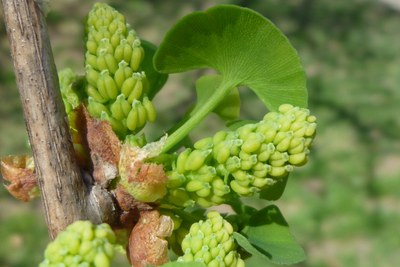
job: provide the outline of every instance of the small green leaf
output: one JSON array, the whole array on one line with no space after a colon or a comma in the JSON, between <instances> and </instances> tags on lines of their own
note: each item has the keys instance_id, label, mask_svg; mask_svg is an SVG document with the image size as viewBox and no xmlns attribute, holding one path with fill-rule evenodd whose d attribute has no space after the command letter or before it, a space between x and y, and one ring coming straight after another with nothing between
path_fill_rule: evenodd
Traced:
<instances>
[{"instance_id":1,"label":"small green leaf","mask_svg":"<svg viewBox=\"0 0 400 267\"><path fill-rule=\"evenodd\" d=\"M283 216L277 206L271 205L259 211L253 215L249 222L249 226L245 228L242 232L248 239L250 243L266 256L270 255L270 260L275 263L280 264L294 264L303 261L305 258L304 250L298 245L289 230L289 227Z\"/></svg>"},{"instance_id":2,"label":"small green leaf","mask_svg":"<svg viewBox=\"0 0 400 267\"><path fill-rule=\"evenodd\" d=\"M174 261L176 262L170 262L163 265L161 266L164 267L205 267L207 266L203 263L195 262L178 262Z\"/></svg>"},{"instance_id":3,"label":"small green leaf","mask_svg":"<svg viewBox=\"0 0 400 267\"><path fill-rule=\"evenodd\" d=\"M168 75L160 73L154 69L153 64L153 58L157 48L155 45L150 42L145 40L141 40L141 44L144 50L145 55L142 63L141 64L142 69L146 74L147 79L149 83L149 89L147 93L149 99L153 99L154 97L159 91L166 82L168 78Z\"/></svg>"},{"instance_id":4,"label":"small green leaf","mask_svg":"<svg viewBox=\"0 0 400 267\"><path fill-rule=\"evenodd\" d=\"M268 262L264 259L260 257L254 255L250 257L245 259L245 261L246 267L261 267L259 266L266 267L275 267L278 265L271 263L273 262Z\"/></svg>"},{"instance_id":5,"label":"small green leaf","mask_svg":"<svg viewBox=\"0 0 400 267\"><path fill-rule=\"evenodd\" d=\"M195 108L191 112L191 114L195 114L199 108L203 106L213 94L220 84L221 84L222 78L220 75L208 75L202 77L196 81L196 86L197 100ZM215 113L222 119L226 121L233 120L239 117L240 113L240 96L237 88L232 88L228 95L223 99L213 111Z\"/></svg>"},{"instance_id":6,"label":"small green leaf","mask_svg":"<svg viewBox=\"0 0 400 267\"><path fill-rule=\"evenodd\" d=\"M259 193L259 197L262 199L273 201L278 200L282 195L286 186L288 178L288 176L287 176L278 181L273 185L263 190Z\"/></svg>"},{"instance_id":7,"label":"small green leaf","mask_svg":"<svg viewBox=\"0 0 400 267\"><path fill-rule=\"evenodd\" d=\"M233 235L234 238L240 247L241 247L249 253L254 256L257 256L265 261L270 262L271 255L267 254L267 255L261 252L250 243L248 239L244 236L236 232L234 232Z\"/></svg>"},{"instance_id":8,"label":"small green leaf","mask_svg":"<svg viewBox=\"0 0 400 267\"><path fill-rule=\"evenodd\" d=\"M306 81L304 71L301 65L298 55L285 36L268 20L261 15L249 9L231 5L220 5L203 12L195 12L183 18L169 31L155 54L154 63L156 69L163 73L173 73L186 71L194 69L210 67L218 71L223 77L220 87L225 88L231 88L241 85L245 85L252 89L270 110L276 110L282 103L289 103L297 106L306 107L307 103Z\"/></svg>"}]
</instances>

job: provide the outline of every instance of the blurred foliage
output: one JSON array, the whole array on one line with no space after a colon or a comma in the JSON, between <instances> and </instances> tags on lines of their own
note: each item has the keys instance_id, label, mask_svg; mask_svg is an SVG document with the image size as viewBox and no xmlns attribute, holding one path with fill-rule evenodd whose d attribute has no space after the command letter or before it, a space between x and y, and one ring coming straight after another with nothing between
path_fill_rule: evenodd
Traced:
<instances>
[{"instance_id":1,"label":"blurred foliage","mask_svg":"<svg viewBox=\"0 0 400 267\"><path fill-rule=\"evenodd\" d=\"M263 14L277 25L288 37L299 53L307 72L310 103L310 108L319 120L318 134L309 164L305 168L297 170L291 175L284 195L277 203L290 225L294 234L306 250L309 260L298 266L364 266L396 266L400 260L399 248L400 214L400 119L399 112L400 92L400 36L397 31L400 24L399 1L391 1L395 5L389 6L380 1L364 0L286 0L230 0L220 1L202 0L180 1L147 0L121 1L107 1L126 15L141 37L158 44L166 31L178 18L192 11L209 7L216 3L231 3L249 7ZM43 250L48 239L39 201L28 204L16 203L1 186L0 194L0 267L35 266L42 258ZM0 155L29 153L21 108L15 84L9 50L1 13L0 14L0 117ZM52 1L52 11L48 17L49 29L54 53L58 68L71 67L83 72L83 45L81 20L94 1ZM182 116L195 98L194 82L199 72L172 76L163 90L154 100L159 112L157 123L148 131L154 137L166 130ZM243 98L242 117L259 120L265 111L261 104L249 90L240 91ZM222 124L214 115L197 128L194 139L212 132Z\"/></svg>"}]
</instances>

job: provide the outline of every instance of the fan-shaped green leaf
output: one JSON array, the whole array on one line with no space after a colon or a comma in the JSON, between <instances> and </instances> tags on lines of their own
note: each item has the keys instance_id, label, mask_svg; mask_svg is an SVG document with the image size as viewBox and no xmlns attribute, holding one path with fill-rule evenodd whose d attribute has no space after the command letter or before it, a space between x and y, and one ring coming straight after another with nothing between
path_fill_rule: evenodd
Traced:
<instances>
[{"instance_id":1,"label":"fan-shaped green leaf","mask_svg":"<svg viewBox=\"0 0 400 267\"><path fill-rule=\"evenodd\" d=\"M236 6L222 5L210 9L204 12L195 12L181 19L167 34L156 53L154 60L155 68L161 72L166 73L182 72L194 69L210 67L222 74L223 78L220 87L227 87L232 88L239 85L245 85L251 88L270 110L276 110L280 104L287 103L303 107L307 106L307 96L304 72L297 54L285 36L268 20L259 14L249 9Z\"/></svg>"},{"instance_id":2,"label":"fan-shaped green leaf","mask_svg":"<svg viewBox=\"0 0 400 267\"><path fill-rule=\"evenodd\" d=\"M255 213L249 221L249 226L242 231L252 245L269 258L273 262L279 264L294 264L302 261L306 258L303 250L296 242L289 230L289 227L283 216L277 206L271 205Z\"/></svg>"}]
</instances>

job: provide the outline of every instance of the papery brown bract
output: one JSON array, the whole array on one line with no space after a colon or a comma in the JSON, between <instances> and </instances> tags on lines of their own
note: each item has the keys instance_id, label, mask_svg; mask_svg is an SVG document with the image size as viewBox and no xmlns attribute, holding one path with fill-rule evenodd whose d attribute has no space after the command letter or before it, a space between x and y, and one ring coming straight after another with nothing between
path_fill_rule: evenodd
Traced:
<instances>
[{"instance_id":1,"label":"papery brown bract","mask_svg":"<svg viewBox=\"0 0 400 267\"><path fill-rule=\"evenodd\" d=\"M82 105L79 106L77 111L81 121L78 131L83 135L84 135L85 145L89 151L93 170L93 177L96 182L103 187L107 187L110 182L119 175L118 170L118 164L120 155L121 145L120 141L113 131L109 122L92 118L87 111L85 107Z\"/></svg>"},{"instance_id":2,"label":"papery brown bract","mask_svg":"<svg viewBox=\"0 0 400 267\"><path fill-rule=\"evenodd\" d=\"M8 156L1 159L1 172L3 179L10 183L5 185L6 189L17 199L26 202L39 195L34 170L33 158L28 156Z\"/></svg>"},{"instance_id":3,"label":"papery brown bract","mask_svg":"<svg viewBox=\"0 0 400 267\"><path fill-rule=\"evenodd\" d=\"M140 219L133 229L130 236L129 241L128 253L131 264L134 267L144 267L150 265L159 266L167 262L168 262L168 243L165 239L170 236L171 236L174 226L172 219L168 216L162 215L156 210L150 211L142 211L140 214Z\"/></svg>"}]
</instances>

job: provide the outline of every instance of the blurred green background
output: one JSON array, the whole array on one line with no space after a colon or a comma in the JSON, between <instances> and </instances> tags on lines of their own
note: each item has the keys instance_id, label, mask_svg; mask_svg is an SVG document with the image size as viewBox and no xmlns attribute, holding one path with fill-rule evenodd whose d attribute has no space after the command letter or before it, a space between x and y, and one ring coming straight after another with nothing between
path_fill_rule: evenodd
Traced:
<instances>
[{"instance_id":1,"label":"blurred green background","mask_svg":"<svg viewBox=\"0 0 400 267\"><path fill-rule=\"evenodd\" d=\"M159 44L168 28L179 18L194 10L204 9L219 3L229 3L249 7L263 14L277 25L288 37L299 53L307 73L311 111L318 117L319 123L318 133L309 164L291 174L284 196L276 202L291 226L292 232L305 249L309 259L298 266L352 266L398 266L400 259L400 58L400 0L375 1L361 0L223 0L219 1L199 0L136 0L124 1L107 1L124 14L142 38ZM22 203L15 200L0 185L0 266L11 267L37 266L42 259L42 254L48 240L40 202ZM13 72L8 43L1 12L0 14L0 155L29 153L24 122ZM55 58L58 69L70 67L83 74L83 43L81 20L95 1L61 1L51 1L51 11L48 17L49 31ZM198 71L171 76L166 86L154 100L159 113L157 124L150 127L150 134L161 133L166 130L180 117L195 98L193 87ZM243 90L242 114L244 118L260 119L266 111L250 91ZM220 123L216 118L212 117L200 126L192 137L197 138L213 133ZM121 261L114 266L129 266Z\"/></svg>"}]
</instances>

